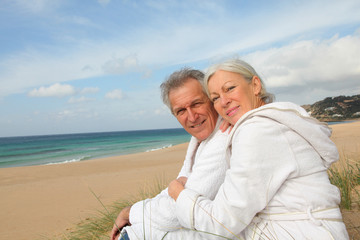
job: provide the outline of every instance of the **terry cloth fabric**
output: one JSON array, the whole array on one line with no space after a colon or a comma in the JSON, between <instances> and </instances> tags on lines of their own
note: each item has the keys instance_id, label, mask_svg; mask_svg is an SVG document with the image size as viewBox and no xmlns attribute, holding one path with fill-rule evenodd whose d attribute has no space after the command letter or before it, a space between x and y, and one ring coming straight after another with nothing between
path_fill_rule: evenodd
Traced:
<instances>
[{"instance_id":1,"label":"terry cloth fabric","mask_svg":"<svg viewBox=\"0 0 360 240\"><path fill-rule=\"evenodd\" d=\"M233 239L299 239L349 239L338 207L340 200L340 193L336 186L332 185L328 179L327 170L330 165L338 159L338 153L335 144L330 140L331 130L324 124L309 116L303 108L291 103L271 103L246 113L238 120L229 136L228 145L231 149L230 168L226 173L225 180L214 200L209 199L193 190L186 189L181 192L176 202L176 212L181 225L190 229L209 232ZM287 220L273 217L287 214ZM296 213L301 213L303 220L295 217ZM272 215L272 218L266 218L265 215Z\"/></svg>"},{"instance_id":2,"label":"terry cloth fabric","mask_svg":"<svg viewBox=\"0 0 360 240\"><path fill-rule=\"evenodd\" d=\"M218 118L214 132L208 138L200 143L195 137L191 138L183 166L178 177L183 176L188 177L185 188L191 189L213 200L224 179L225 173L228 168L225 151L226 151L226 142L228 137L228 133L222 133L219 129L221 118ZM136 203L131 207L130 216L130 223L133 225L125 228L131 240L140 239L144 239L144 231L145 233L145 239L161 239L166 234L166 239L178 239L179 236L185 237L185 239L193 239L198 238L202 234L192 231L180 230L182 227L176 217L175 212L175 202L168 194L167 188L155 197L151 199L147 199Z\"/></svg>"}]
</instances>

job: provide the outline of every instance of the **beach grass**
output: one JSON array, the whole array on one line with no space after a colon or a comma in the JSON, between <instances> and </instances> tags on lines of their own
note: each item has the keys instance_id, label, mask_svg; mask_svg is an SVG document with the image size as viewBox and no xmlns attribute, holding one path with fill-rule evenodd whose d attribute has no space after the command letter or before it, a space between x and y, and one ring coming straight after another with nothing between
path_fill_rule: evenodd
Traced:
<instances>
[{"instance_id":1,"label":"beach grass","mask_svg":"<svg viewBox=\"0 0 360 240\"><path fill-rule=\"evenodd\" d=\"M151 198L155 196L161 191L167 187L167 183L164 176L160 176L155 178L152 183L147 183L142 186L144 187L140 189L137 195L129 197L128 199L119 200L115 202L108 206L104 205L96 194L96 193L89 189L93 194L94 198L98 200L101 210L97 211L90 217L83 220L77 224L73 229L69 229L65 232L58 236L43 236L42 239L53 240L102 240L106 240L110 239L110 232L113 227L115 220L122 209L135 203L139 201L147 198Z\"/></svg>"},{"instance_id":2,"label":"beach grass","mask_svg":"<svg viewBox=\"0 0 360 240\"><path fill-rule=\"evenodd\" d=\"M340 208L342 212L344 222L346 226L349 236L349 240L360 240L360 226L359 222L360 216L360 157L359 155L351 157L347 156L343 151L341 151L340 160L330 168L328 172L331 183L335 185L339 188L341 195L341 199Z\"/></svg>"},{"instance_id":3,"label":"beach grass","mask_svg":"<svg viewBox=\"0 0 360 240\"><path fill-rule=\"evenodd\" d=\"M341 194L341 199L340 208L343 209L350 210L354 209L359 209L360 203L360 195L358 190L360 183L360 156L357 160L353 159L342 153L340 156L340 161L336 164L331 167L328 172L329 174L329 178L332 184L336 185L339 189Z\"/></svg>"},{"instance_id":4,"label":"beach grass","mask_svg":"<svg viewBox=\"0 0 360 240\"><path fill-rule=\"evenodd\" d=\"M56 237L52 236L51 238L45 237L43 239L73 240L88 239L109 239L109 233L113 226L115 220L120 211L125 207L131 205L136 202L147 198L151 198L167 187L167 184L163 177L157 177L153 183L145 184L138 194L127 199L117 201L109 206L104 206L101 201L96 195L97 194L93 192L94 197L98 199L100 205L102 210L98 211L92 216L78 223L74 228L69 230L61 235ZM342 155L339 164L331 167L328 172L331 183L337 186L341 193L341 202L340 207L343 213L344 221L348 229L349 235L351 240L360 239L360 226L357 226L352 219L360 217L360 195L358 190L360 185L360 159L355 161Z\"/></svg>"}]
</instances>

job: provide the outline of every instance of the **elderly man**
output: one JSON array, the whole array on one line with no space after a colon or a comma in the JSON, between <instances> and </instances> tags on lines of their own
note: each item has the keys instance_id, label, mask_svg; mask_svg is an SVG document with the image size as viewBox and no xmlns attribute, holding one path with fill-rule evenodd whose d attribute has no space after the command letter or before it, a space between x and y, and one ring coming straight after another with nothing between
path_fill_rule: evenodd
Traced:
<instances>
[{"instance_id":1,"label":"elderly man","mask_svg":"<svg viewBox=\"0 0 360 240\"><path fill-rule=\"evenodd\" d=\"M172 74L161 86L163 102L168 106L173 114L188 133L192 135L183 166L178 176L178 179L187 179L185 186L211 199L214 198L220 186L224 180L225 173L228 168L226 157L226 150L225 146L227 138L227 134L222 132L219 128L221 120L213 107L202 86L203 72L186 68ZM141 201L123 209L118 216L111 233L111 239L113 240L117 238L122 230L120 239L162 239L166 234L166 239L206 239L206 234L182 228L177 219L175 213L175 202L168 194L167 188L154 198Z\"/></svg>"}]
</instances>

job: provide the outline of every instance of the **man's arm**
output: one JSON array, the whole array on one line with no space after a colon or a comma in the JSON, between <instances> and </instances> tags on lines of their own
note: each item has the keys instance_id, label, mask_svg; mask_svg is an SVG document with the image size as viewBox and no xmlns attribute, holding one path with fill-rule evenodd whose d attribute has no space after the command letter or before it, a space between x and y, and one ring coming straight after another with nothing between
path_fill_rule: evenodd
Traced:
<instances>
[{"instance_id":1,"label":"man's arm","mask_svg":"<svg viewBox=\"0 0 360 240\"><path fill-rule=\"evenodd\" d=\"M167 188L155 197L151 199L147 199L138 202L133 205L130 212L130 224L146 224L151 225L151 227L166 231L172 231L177 229L181 227L175 215L175 203L173 199L169 197ZM181 170L178 176L178 179L183 179L180 177L188 177L190 173L193 162L193 158L196 152L198 146L198 142L196 138L192 137L189 144L184 162Z\"/></svg>"},{"instance_id":2,"label":"man's arm","mask_svg":"<svg viewBox=\"0 0 360 240\"><path fill-rule=\"evenodd\" d=\"M123 227L127 225L146 224L152 227L166 231L171 231L176 229L180 226L174 212L175 204L173 199L169 197L167 188L160 193L155 197L151 199L147 199L140 201L129 207L120 212L113 227L111 234L112 240L118 236L120 231ZM186 177L189 175L191 167L193 163L193 157L196 151L197 147L197 142L196 138L192 137L189 144L184 162L181 170L179 173L178 178L182 179L181 177Z\"/></svg>"},{"instance_id":3,"label":"man's arm","mask_svg":"<svg viewBox=\"0 0 360 240\"><path fill-rule=\"evenodd\" d=\"M124 227L128 225L131 225L129 221L129 217L131 206L129 206L122 209L122 210L119 214L114 224L113 228L111 232L111 240L114 240L118 238L121 230Z\"/></svg>"}]
</instances>

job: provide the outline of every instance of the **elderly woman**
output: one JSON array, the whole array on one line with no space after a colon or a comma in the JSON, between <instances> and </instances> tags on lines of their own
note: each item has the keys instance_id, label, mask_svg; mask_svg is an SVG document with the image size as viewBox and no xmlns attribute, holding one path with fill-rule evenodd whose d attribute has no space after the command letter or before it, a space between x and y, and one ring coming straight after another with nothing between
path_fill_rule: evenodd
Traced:
<instances>
[{"instance_id":1,"label":"elderly woman","mask_svg":"<svg viewBox=\"0 0 360 240\"><path fill-rule=\"evenodd\" d=\"M293 103L272 103L272 95L266 92L265 87L259 76L251 66L243 61L234 59L210 67L205 77L206 88L217 112L226 120L234 126L230 133L228 141L230 160L230 168L225 175L225 181L212 201L192 190L184 188L180 182L173 180L169 186L169 193L176 201L176 214L183 227L214 234L212 238L218 239L217 235L233 239L349 239L338 205L340 201L339 189L329 182L327 170L332 163L338 160L338 153L335 145L329 138L331 131L326 125L309 116L305 110Z\"/></svg>"}]
</instances>

